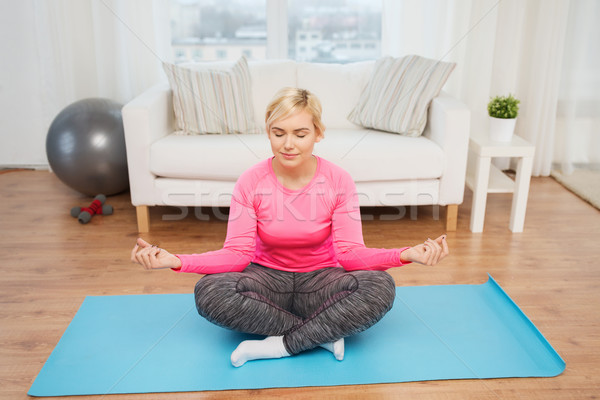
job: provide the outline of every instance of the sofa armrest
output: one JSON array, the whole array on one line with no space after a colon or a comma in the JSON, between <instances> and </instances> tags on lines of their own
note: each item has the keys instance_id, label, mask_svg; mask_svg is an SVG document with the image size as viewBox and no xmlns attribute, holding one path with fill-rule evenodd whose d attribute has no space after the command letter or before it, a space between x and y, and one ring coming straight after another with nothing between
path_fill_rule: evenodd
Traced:
<instances>
[{"instance_id":1,"label":"sofa armrest","mask_svg":"<svg viewBox=\"0 0 600 400\"><path fill-rule=\"evenodd\" d=\"M167 83L162 83L147 90L126 104L122 110L129 176L132 204L136 206L143 205L156 205L154 183L155 175L150 172L150 146L157 140L172 133L174 129L174 119L171 89Z\"/></svg>"},{"instance_id":2,"label":"sofa armrest","mask_svg":"<svg viewBox=\"0 0 600 400\"><path fill-rule=\"evenodd\" d=\"M470 129L470 111L465 104L443 92L439 96L433 99L429 109L428 122L424 135L439 145L444 153L444 169L440 180L439 205L459 204L463 202L465 180Z\"/></svg>"}]
</instances>

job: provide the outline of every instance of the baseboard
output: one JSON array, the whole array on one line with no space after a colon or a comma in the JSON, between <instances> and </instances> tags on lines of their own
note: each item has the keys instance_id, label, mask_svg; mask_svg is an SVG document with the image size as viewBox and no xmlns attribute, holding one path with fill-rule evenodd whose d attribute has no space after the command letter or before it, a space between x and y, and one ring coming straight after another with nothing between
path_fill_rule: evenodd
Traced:
<instances>
[{"instance_id":1,"label":"baseboard","mask_svg":"<svg viewBox=\"0 0 600 400\"><path fill-rule=\"evenodd\" d=\"M596 171L600 171L600 163L573 163L572 165L574 169L580 169ZM562 169L562 164L555 161L552 165L552 170L559 171L563 170Z\"/></svg>"},{"instance_id":2,"label":"baseboard","mask_svg":"<svg viewBox=\"0 0 600 400\"><path fill-rule=\"evenodd\" d=\"M22 169L31 170L50 170L50 168L48 164L1 164L0 166L0 170Z\"/></svg>"}]
</instances>

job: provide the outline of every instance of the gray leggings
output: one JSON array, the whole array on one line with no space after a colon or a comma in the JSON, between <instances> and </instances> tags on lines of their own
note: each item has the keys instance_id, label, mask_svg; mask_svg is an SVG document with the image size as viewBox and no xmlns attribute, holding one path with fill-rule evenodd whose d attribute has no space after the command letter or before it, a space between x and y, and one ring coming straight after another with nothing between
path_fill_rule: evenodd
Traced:
<instances>
[{"instance_id":1,"label":"gray leggings","mask_svg":"<svg viewBox=\"0 0 600 400\"><path fill-rule=\"evenodd\" d=\"M328 268L302 273L286 272L251 263L244 271L206 275L197 282L195 289L195 300L198 313L211 322L223 327L242 332L270 336L284 336L284 344L289 354L294 354L361 332L378 322L392 307L395 295L395 282L388 273L380 271L346 271L341 268Z\"/></svg>"}]
</instances>

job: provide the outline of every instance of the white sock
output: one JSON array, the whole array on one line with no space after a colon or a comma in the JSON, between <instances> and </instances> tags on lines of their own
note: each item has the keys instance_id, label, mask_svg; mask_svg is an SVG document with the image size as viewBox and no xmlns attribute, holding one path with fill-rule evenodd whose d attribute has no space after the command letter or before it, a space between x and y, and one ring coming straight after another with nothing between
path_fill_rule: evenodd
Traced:
<instances>
[{"instance_id":1,"label":"white sock","mask_svg":"<svg viewBox=\"0 0 600 400\"><path fill-rule=\"evenodd\" d=\"M331 352L335 357L338 361L342 361L344 358L344 353L345 349L344 338L342 338L334 342L324 343L326 344L322 344L319 346Z\"/></svg>"},{"instance_id":2,"label":"white sock","mask_svg":"<svg viewBox=\"0 0 600 400\"><path fill-rule=\"evenodd\" d=\"M233 366L238 367L242 366L245 362L253 360L279 358L290 356L290 355L286 350L283 341L283 336L269 336L262 340L248 340L241 342L231 355L231 362Z\"/></svg>"}]
</instances>

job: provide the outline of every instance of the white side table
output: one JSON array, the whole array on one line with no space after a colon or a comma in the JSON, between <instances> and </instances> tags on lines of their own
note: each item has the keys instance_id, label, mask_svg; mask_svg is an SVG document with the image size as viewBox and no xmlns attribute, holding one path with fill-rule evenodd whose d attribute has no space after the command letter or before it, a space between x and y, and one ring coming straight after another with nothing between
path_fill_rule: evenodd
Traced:
<instances>
[{"instance_id":1,"label":"white side table","mask_svg":"<svg viewBox=\"0 0 600 400\"><path fill-rule=\"evenodd\" d=\"M466 184L473 192L473 196L470 226L471 232L483 232L487 193L513 193L510 221L509 228L512 232L522 232L523 228L532 168L532 162L535 150L534 146L518 136L514 135L511 142L494 142L489 139L486 129L478 132L472 132L469 144L469 157L466 180ZM519 158L517 167L516 176L514 181L490 163L492 157L506 157Z\"/></svg>"}]
</instances>

